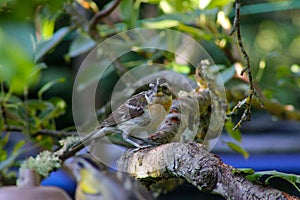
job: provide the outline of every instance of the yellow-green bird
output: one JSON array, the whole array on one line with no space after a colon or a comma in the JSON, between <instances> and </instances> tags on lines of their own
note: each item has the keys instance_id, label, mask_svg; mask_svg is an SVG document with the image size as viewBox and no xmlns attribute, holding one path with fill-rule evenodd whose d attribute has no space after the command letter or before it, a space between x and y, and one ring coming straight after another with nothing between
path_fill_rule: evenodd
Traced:
<instances>
[{"instance_id":1,"label":"yellow-green bird","mask_svg":"<svg viewBox=\"0 0 300 200\"><path fill-rule=\"evenodd\" d=\"M149 200L153 199L152 194L148 191L134 179L127 174L119 172L111 172L107 171L104 165L93 160L91 156L83 155L75 156L69 160L65 162L65 165L70 168L77 181L77 185L75 197L75 200Z\"/></svg>"}]
</instances>

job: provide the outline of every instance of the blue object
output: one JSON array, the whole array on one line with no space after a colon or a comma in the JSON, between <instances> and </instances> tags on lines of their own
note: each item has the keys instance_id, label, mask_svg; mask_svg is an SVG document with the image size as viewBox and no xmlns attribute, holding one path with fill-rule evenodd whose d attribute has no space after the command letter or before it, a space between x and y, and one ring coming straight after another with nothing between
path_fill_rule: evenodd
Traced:
<instances>
[{"instance_id":1,"label":"blue object","mask_svg":"<svg viewBox=\"0 0 300 200\"><path fill-rule=\"evenodd\" d=\"M224 163L231 165L237 168L252 168L256 171L275 170L286 173L291 173L300 174L300 153L289 153L287 154L250 154L249 158L248 159L244 159L244 157L240 155L236 154L219 154Z\"/></svg>"},{"instance_id":2,"label":"blue object","mask_svg":"<svg viewBox=\"0 0 300 200\"><path fill-rule=\"evenodd\" d=\"M76 186L76 181L65 171L61 169L51 173L49 177L45 178L41 183L42 186L55 186L61 188L68 193L70 197L74 199L74 197Z\"/></svg>"}]
</instances>

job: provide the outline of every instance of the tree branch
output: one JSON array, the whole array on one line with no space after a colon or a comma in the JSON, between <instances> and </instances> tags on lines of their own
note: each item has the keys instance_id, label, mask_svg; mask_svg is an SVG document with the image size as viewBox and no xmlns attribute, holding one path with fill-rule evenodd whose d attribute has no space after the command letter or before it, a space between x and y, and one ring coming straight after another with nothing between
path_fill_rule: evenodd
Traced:
<instances>
[{"instance_id":1,"label":"tree branch","mask_svg":"<svg viewBox=\"0 0 300 200\"><path fill-rule=\"evenodd\" d=\"M102 18L107 16L118 6L121 1L122 0L114 0L111 5L111 6L103 10L97 12L90 21L89 24L91 28L92 26L92 28L96 26Z\"/></svg>"},{"instance_id":2,"label":"tree branch","mask_svg":"<svg viewBox=\"0 0 300 200\"><path fill-rule=\"evenodd\" d=\"M298 199L276 189L270 187L266 187L253 183L246 179L243 174L233 173L235 168L226 164L217 156L208 152L203 145L193 142L189 143L171 143L152 148L144 148L136 150L129 150L122 155L118 161L117 164L119 170L127 172L139 179L143 180L151 178L172 178L176 177L185 179L200 190L212 193L216 193L221 195L227 199L237 199L241 200L246 199L258 199L262 200L277 199Z\"/></svg>"},{"instance_id":3,"label":"tree branch","mask_svg":"<svg viewBox=\"0 0 300 200\"><path fill-rule=\"evenodd\" d=\"M62 138L70 136L76 136L78 135L76 131L68 132L67 132L60 130L52 130L42 129L37 132L33 134L32 133L32 137L39 135L50 136L54 138ZM10 125L5 125L4 128L5 132L6 131L23 132L23 127L16 126Z\"/></svg>"}]
</instances>

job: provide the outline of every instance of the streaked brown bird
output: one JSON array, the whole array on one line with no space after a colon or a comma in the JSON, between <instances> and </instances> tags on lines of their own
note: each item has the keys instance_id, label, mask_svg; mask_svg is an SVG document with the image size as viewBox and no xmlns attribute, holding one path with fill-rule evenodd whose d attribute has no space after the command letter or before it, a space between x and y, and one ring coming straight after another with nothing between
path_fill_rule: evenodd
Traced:
<instances>
[{"instance_id":1,"label":"streaked brown bird","mask_svg":"<svg viewBox=\"0 0 300 200\"><path fill-rule=\"evenodd\" d=\"M115 128L121 132L124 140L129 143L136 147L140 147L141 146L129 138L129 136L133 136L135 138L146 138L148 134L155 132L164 120L166 116L169 111L172 104L172 94L168 84L164 79L157 79L154 83L150 83L148 91L143 91L133 96L125 102L110 114L101 124L99 128L95 131L85 136L82 140L71 147L73 149L77 148L80 145L85 144L89 141L96 138L98 139L106 136L107 130L111 128Z\"/></svg>"}]
</instances>

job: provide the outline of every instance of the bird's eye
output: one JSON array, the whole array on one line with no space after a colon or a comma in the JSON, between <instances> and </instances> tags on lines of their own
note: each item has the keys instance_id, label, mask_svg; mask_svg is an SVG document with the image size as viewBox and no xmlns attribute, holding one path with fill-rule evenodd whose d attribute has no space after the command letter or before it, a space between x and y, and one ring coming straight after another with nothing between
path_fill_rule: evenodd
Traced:
<instances>
[{"instance_id":1,"label":"bird's eye","mask_svg":"<svg viewBox=\"0 0 300 200\"><path fill-rule=\"evenodd\" d=\"M162 85L162 90L166 91L166 90L170 89L165 85Z\"/></svg>"},{"instance_id":2,"label":"bird's eye","mask_svg":"<svg viewBox=\"0 0 300 200\"><path fill-rule=\"evenodd\" d=\"M163 84L165 85L161 85L161 89L163 92L164 93L168 95L171 95L171 92L169 87L167 86L169 85Z\"/></svg>"},{"instance_id":3,"label":"bird's eye","mask_svg":"<svg viewBox=\"0 0 300 200\"><path fill-rule=\"evenodd\" d=\"M168 84L166 83L162 83L160 86L163 91L169 90Z\"/></svg>"}]
</instances>

